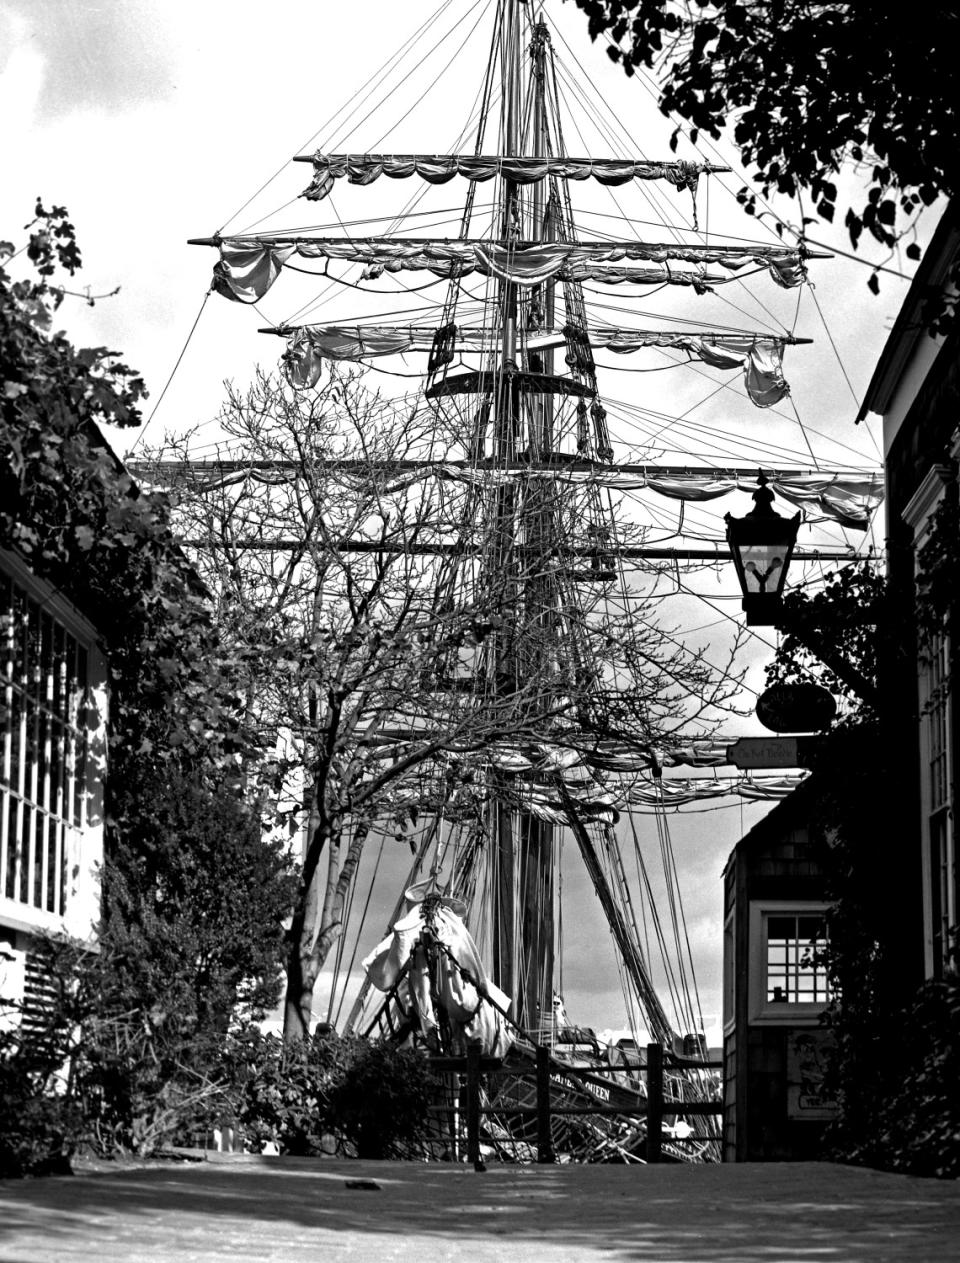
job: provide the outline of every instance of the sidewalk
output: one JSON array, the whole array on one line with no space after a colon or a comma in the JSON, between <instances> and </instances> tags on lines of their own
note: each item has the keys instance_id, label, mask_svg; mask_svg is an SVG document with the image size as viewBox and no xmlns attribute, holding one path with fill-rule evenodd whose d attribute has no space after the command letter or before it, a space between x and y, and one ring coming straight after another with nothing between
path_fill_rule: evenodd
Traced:
<instances>
[{"instance_id":1,"label":"sidewalk","mask_svg":"<svg viewBox=\"0 0 960 1263\"><path fill-rule=\"evenodd\" d=\"M752 1164L716 1166L495 1166L480 1174L461 1166L211 1155L207 1162L142 1164L45 1180L0 1182L0 1260L4 1263L55 1263L78 1260L100 1263L227 1260L231 1263L286 1263L290 1260L426 1263L542 1263L647 1260L657 1263L864 1263L960 1261L960 1185L828 1164ZM348 1181L373 1181L378 1188L349 1188Z\"/></svg>"}]
</instances>

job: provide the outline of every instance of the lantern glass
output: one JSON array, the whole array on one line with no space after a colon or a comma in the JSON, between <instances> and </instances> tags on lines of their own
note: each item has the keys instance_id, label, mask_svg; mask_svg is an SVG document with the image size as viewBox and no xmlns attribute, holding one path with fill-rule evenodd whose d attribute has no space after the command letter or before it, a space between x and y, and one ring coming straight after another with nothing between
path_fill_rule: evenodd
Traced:
<instances>
[{"instance_id":1,"label":"lantern glass","mask_svg":"<svg viewBox=\"0 0 960 1263\"><path fill-rule=\"evenodd\" d=\"M786 575L786 563L790 549L782 543L771 544L755 543L740 545L740 567L742 574L744 595L764 594L777 595L781 593Z\"/></svg>"}]
</instances>

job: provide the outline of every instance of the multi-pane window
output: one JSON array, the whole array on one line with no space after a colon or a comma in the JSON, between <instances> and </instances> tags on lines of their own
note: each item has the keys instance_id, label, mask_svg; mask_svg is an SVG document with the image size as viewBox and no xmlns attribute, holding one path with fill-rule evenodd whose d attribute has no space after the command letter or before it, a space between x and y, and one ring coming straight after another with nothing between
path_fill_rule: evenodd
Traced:
<instances>
[{"instance_id":1,"label":"multi-pane window","mask_svg":"<svg viewBox=\"0 0 960 1263\"><path fill-rule=\"evenodd\" d=\"M766 916L766 1003L827 1003L830 998L826 967L822 957L828 941L823 916L800 913L779 913Z\"/></svg>"},{"instance_id":2,"label":"multi-pane window","mask_svg":"<svg viewBox=\"0 0 960 1263\"><path fill-rule=\"evenodd\" d=\"M951 817L952 796L950 731L949 640L944 634L933 634L927 641L921 664L925 698L924 716L925 736L922 746L925 751L927 782L923 799L926 810L930 853L932 933L935 972L939 972L949 960L951 951L950 931L956 923L958 914L956 849Z\"/></svg>"},{"instance_id":3,"label":"multi-pane window","mask_svg":"<svg viewBox=\"0 0 960 1263\"><path fill-rule=\"evenodd\" d=\"M88 650L55 614L12 578L0 572L0 660L3 693L0 702L0 732L2 736L0 778L0 896L56 916L64 915L72 836L84 826L85 769L87 760Z\"/></svg>"}]
</instances>

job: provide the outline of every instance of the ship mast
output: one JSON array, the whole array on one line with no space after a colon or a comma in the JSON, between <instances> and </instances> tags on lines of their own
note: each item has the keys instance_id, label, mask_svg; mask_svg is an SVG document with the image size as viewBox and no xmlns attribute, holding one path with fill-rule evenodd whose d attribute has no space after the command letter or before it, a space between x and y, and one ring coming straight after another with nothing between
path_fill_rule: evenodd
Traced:
<instances>
[{"instance_id":1,"label":"ship mast","mask_svg":"<svg viewBox=\"0 0 960 1263\"><path fill-rule=\"evenodd\" d=\"M617 910L596 850L612 840L611 807L602 790L610 762L582 775L595 740L609 731L610 670L633 670L632 647L607 636L599 652L591 618L630 558L681 554L624 542L603 488L639 484L679 499L719 494L717 469L661 468L642 466L615 466L592 353L598 347L621 353L662 346L720 368L742 367L748 393L757 406L770 407L788 392L780 367L784 346L803 340L784 335L708 329L674 332L589 324L582 285L683 286L698 294L736 279L743 267L765 270L783 288L802 284L809 251L795 246L578 237L568 181L588 179L612 186L655 179L695 198L699 176L728 169L708 163L567 155L552 46L545 21L533 20L527 0L499 0L499 28L487 70L474 154L299 154L315 171L304 198L322 202L340 178L362 186L380 178L467 179L469 191L458 237L327 237L308 230L194 239L219 251L213 288L233 302L255 303L266 294L288 264L362 264L366 282L387 273L426 272L449 282L442 324L282 325L264 331L288 337L285 371L296 389L313 389L326 359L356 361L417 351L429 354L422 398L463 455L439 465L432 453L399 464L465 487L457 517L426 538L387 543L351 537L330 541L341 553L397 550L449 561L450 593L459 582L479 604L489 587L496 618L472 650L445 649L432 681L458 705L492 707L520 734L518 758L498 757L496 738L485 743L472 783L479 787L465 860L454 856L449 893L474 896L478 872L487 880L485 936L492 958L492 978L512 998L513 1021L542 1040L552 1033L556 918L554 878L559 829L569 825L604 906L641 1005L653 1011L649 1029L671 1034L639 951L629 950L630 927ZM492 180L500 198L489 230L470 236L476 184ZM501 81L496 153L484 151L484 135L497 72ZM824 491L818 506L842 520L850 507L838 482L832 508ZM473 324L475 286L468 276L486 286L481 325ZM280 538L245 541L241 546L274 550L298 544ZM438 844L431 879L438 880L444 851ZM480 369L467 371L462 356L480 356ZM430 799L444 813L448 799L439 793ZM559 375L555 374L555 348L564 348ZM714 559L717 549L682 555ZM347 1025L361 1012L362 994Z\"/></svg>"},{"instance_id":2,"label":"ship mast","mask_svg":"<svg viewBox=\"0 0 960 1263\"><path fill-rule=\"evenodd\" d=\"M514 1018L522 1028L548 1036L552 1011L554 959L554 826L525 810L513 811L502 805L495 808L496 869L493 917L494 968L502 986L514 997ZM503 319L502 349L494 433L494 457L498 464L514 460L524 439L530 456L550 451L552 403L550 394L526 395L526 432L518 371L534 366L520 363L518 286L506 280L498 283L496 302ZM529 650L519 652L516 643L498 649L497 680L517 682L530 673L551 687L549 664L542 660L551 629L544 624L555 601L550 577L517 577L517 607L522 610ZM517 528L523 531L523 544L546 547L554 536L552 483L546 483L536 490L515 485L499 490L495 520L511 538L502 540L498 552L515 551ZM501 44L502 104L501 151L505 157L522 157L521 118L522 42L520 0L505 0ZM503 180L502 241L544 241L545 210L550 201L546 181L536 184L531 205L532 224L526 226L520 188L514 180ZM533 103L530 156L544 157L548 151L544 72L546 28L538 23L531 48ZM544 283L544 304L535 300L532 307L553 310L553 282ZM542 658L540 662L527 662L529 653Z\"/></svg>"},{"instance_id":3,"label":"ship mast","mask_svg":"<svg viewBox=\"0 0 960 1263\"><path fill-rule=\"evenodd\" d=\"M490 831L493 842L494 873L493 882L492 933L494 978L507 994L514 997L514 1017L522 1027L528 1014L527 996L520 994L521 977L515 974L516 952L515 929L516 925L514 813L504 794L494 793L490 808ZM515 376L505 370L517 360L517 286L503 279L497 283L497 310L502 318L502 334L500 372L495 375L493 455L499 465L516 458L514 435L519 419L519 395ZM520 16L518 0L504 0L501 33L501 101L500 152L505 156L516 156L519 148L520 100ZM504 242L517 238L518 184L508 177L503 180L503 201L500 235ZM495 493L494 517L502 532L512 532L518 491L514 485L502 485ZM508 646L498 642L494 649L494 677L499 688L514 676L515 664ZM498 538L497 551L504 560L510 541ZM501 779L501 773L493 772L494 781ZM477 436L476 444L482 443L482 435Z\"/></svg>"}]
</instances>

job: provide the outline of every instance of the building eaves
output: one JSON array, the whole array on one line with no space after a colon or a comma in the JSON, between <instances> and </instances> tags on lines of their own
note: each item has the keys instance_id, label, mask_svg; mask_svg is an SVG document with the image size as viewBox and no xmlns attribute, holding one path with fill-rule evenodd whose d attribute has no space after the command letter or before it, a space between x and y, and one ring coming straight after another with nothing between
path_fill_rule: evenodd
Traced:
<instances>
[{"instance_id":1,"label":"building eaves","mask_svg":"<svg viewBox=\"0 0 960 1263\"><path fill-rule=\"evenodd\" d=\"M886 412L898 383L919 339L926 334L921 318L922 306L932 295L940 291L951 264L960 252L960 210L952 201L947 207L923 256L873 373L856 420L858 425L871 411L882 415Z\"/></svg>"}]
</instances>

